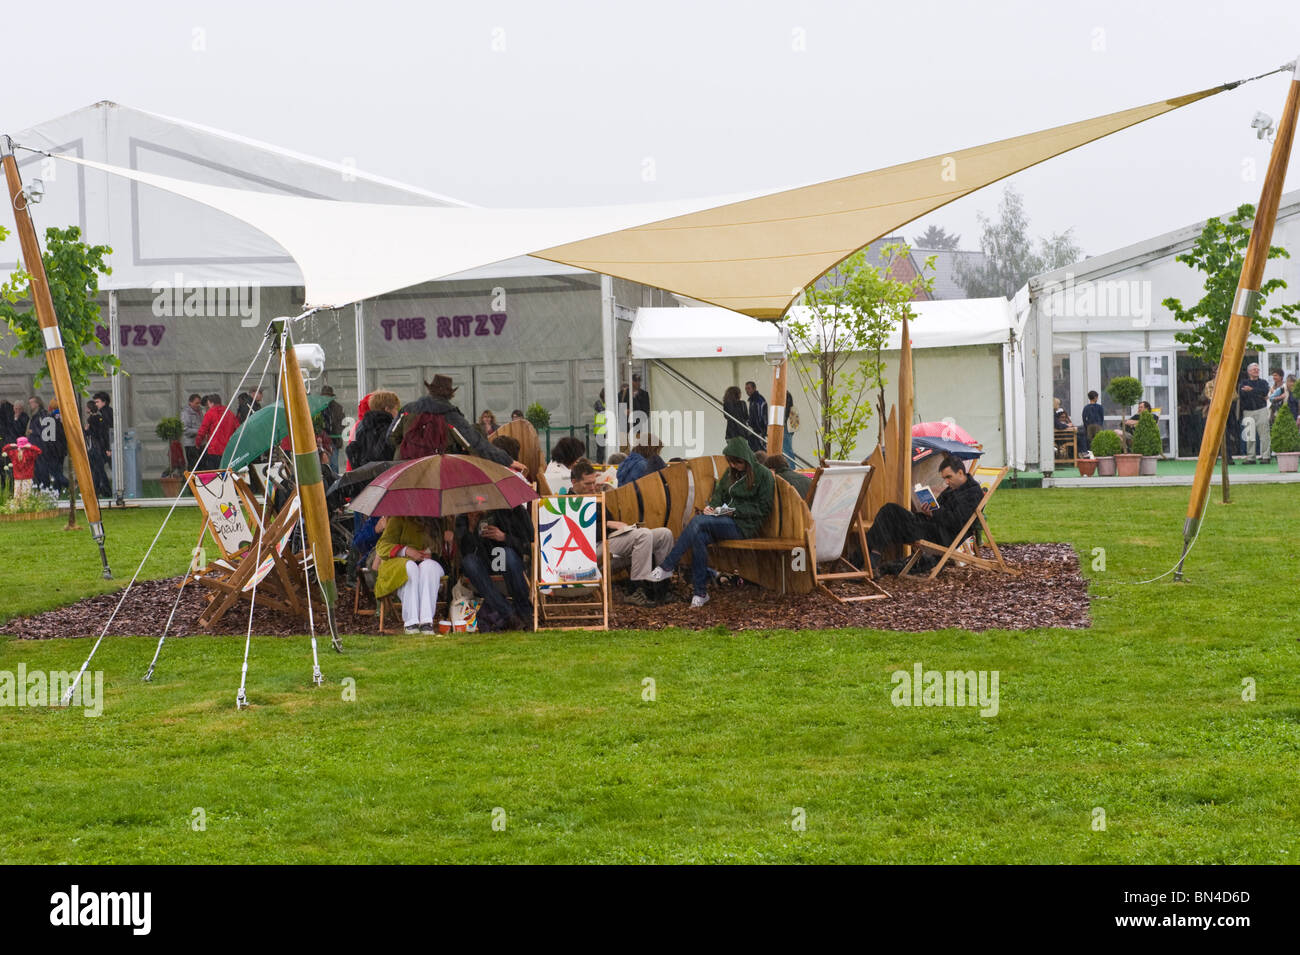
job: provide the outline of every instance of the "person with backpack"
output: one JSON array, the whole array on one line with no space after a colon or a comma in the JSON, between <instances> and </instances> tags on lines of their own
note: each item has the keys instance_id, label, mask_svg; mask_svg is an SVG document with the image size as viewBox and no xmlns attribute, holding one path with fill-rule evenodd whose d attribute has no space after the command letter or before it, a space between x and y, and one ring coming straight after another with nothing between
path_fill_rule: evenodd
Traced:
<instances>
[{"instance_id":1,"label":"person with backpack","mask_svg":"<svg viewBox=\"0 0 1300 955\"><path fill-rule=\"evenodd\" d=\"M476 428L470 424L452 400L457 390L449 376L435 375L433 381L424 383L429 394L402 407L389 433L389 440L398 450L394 460L407 460L459 450L463 446L479 456L521 472L527 471L524 465L493 444Z\"/></svg>"}]
</instances>

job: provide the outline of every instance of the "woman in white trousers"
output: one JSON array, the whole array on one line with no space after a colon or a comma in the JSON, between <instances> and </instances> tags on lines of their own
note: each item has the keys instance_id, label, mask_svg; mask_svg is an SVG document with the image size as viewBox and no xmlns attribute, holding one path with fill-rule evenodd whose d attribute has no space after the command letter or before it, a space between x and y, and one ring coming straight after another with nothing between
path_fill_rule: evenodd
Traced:
<instances>
[{"instance_id":1,"label":"woman in white trousers","mask_svg":"<svg viewBox=\"0 0 1300 955\"><path fill-rule=\"evenodd\" d=\"M406 633L434 632L436 606L440 583L446 569L452 562L451 534L439 519L402 516L390 517L376 548L381 558L375 593L377 600L396 592L401 602Z\"/></svg>"}]
</instances>

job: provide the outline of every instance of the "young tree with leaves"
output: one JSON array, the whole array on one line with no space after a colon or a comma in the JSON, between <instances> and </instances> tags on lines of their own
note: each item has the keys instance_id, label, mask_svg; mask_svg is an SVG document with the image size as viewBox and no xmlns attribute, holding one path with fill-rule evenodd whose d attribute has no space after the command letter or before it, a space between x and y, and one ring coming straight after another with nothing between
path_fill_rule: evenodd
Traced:
<instances>
[{"instance_id":1,"label":"young tree with leaves","mask_svg":"<svg viewBox=\"0 0 1300 955\"><path fill-rule=\"evenodd\" d=\"M998 222L993 222L981 213L978 217L982 230L980 245L983 256L982 264L972 266L964 262L958 262L958 278L970 298L1002 297L1011 298L1033 276L1072 264L1083 257L1082 251L1073 241L1072 230L1039 239L1036 248L1029 232L1029 221L1022 196L1013 188L1007 187L1000 202Z\"/></svg>"},{"instance_id":2,"label":"young tree with leaves","mask_svg":"<svg viewBox=\"0 0 1300 955\"><path fill-rule=\"evenodd\" d=\"M859 433L870 423L874 391L882 433L886 406L883 352L891 334L900 327L904 315L914 317L909 304L919 293L932 291L934 279L924 274L934 269L934 256L926 260L919 273L907 281L892 277L894 266L911 254L906 244L894 243L882 247L880 266L867 263L865 250L853 254L828 273L822 288L816 283L804 290L804 303L808 308L807 319L790 318L786 323L790 349L790 361L804 391L819 409L817 439L819 458L852 458Z\"/></svg>"},{"instance_id":3,"label":"young tree with leaves","mask_svg":"<svg viewBox=\"0 0 1300 955\"><path fill-rule=\"evenodd\" d=\"M1240 205L1226 221L1218 218L1209 219L1190 251L1175 256L1175 260L1206 274L1203 289L1207 293L1194 305L1186 308L1178 298L1166 297L1161 303L1171 311L1176 320L1189 326L1189 330L1176 332L1174 338L1187 348L1189 355L1212 364L1217 372L1249 241L1255 210L1251 203ZM1264 281L1260 286L1258 314L1252 319L1248 348L1258 350L1264 342L1279 342L1278 336L1271 330L1281 326L1284 321L1296 321L1300 305L1292 304L1265 309L1267 296L1288 286L1284 280L1275 277ZM1268 259L1289 258L1289 253L1281 246L1269 246Z\"/></svg>"}]
</instances>

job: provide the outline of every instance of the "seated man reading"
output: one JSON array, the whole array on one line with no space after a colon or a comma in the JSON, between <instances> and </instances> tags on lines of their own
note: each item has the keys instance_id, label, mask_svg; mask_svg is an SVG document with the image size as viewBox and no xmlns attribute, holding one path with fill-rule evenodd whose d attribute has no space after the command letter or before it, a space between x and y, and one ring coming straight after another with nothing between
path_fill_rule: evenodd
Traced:
<instances>
[{"instance_id":1,"label":"seated man reading","mask_svg":"<svg viewBox=\"0 0 1300 955\"><path fill-rule=\"evenodd\" d=\"M663 561L673 546L672 532L667 528L631 527L623 522L607 520L606 527L610 535L607 542L600 540L600 525L597 523L597 552L599 556L608 542L611 564L628 566L633 589L627 603L643 606L656 606L671 600L670 581L666 579L652 582L650 578L652 569ZM597 482L595 470L590 461L584 458L576 462L570 473L570 494L589 496L601 493L605 486Z\"/></svg>"},{"instance_id":2,"label":"seated man reading","mask_svg":"<svg viewBox=\"0 0 1300 955\"><path fill-rule=\"evenodd\" d=\"M963 527L983 499L983 488L955 456L945 453L942 458L939 472L946 486L934 504L917 513L891 502L883 505L877 513L867 536L873 569L879 568L882 550L891 545L913 543L924 539L947 547Z\"/></svg>"}]
</instances>

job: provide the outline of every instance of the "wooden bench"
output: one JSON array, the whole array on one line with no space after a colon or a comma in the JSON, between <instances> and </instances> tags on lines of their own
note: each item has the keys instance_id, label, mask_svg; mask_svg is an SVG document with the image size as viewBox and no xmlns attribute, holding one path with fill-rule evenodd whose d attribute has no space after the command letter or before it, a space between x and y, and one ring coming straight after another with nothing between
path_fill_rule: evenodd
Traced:
<instances>
[{"instance_id":1,"label":"wooden bench","mask_svg":"<svg viewBox=\"0 0 1300 955\"><path fill-rule=\"evenodd\" d=\"M716 543L712 548L714 566L721 571L733 573L769 589L803 594L813 591L811 534L814 528L808 505L792 486L775 475L774 505L756 538ZM728 468L725 456L705 456L671 464L664 469L606 493L607 518L648 527L667 527L678 538L688 521L706 507L718 479Z\"/></svg>"}]
</instances>

